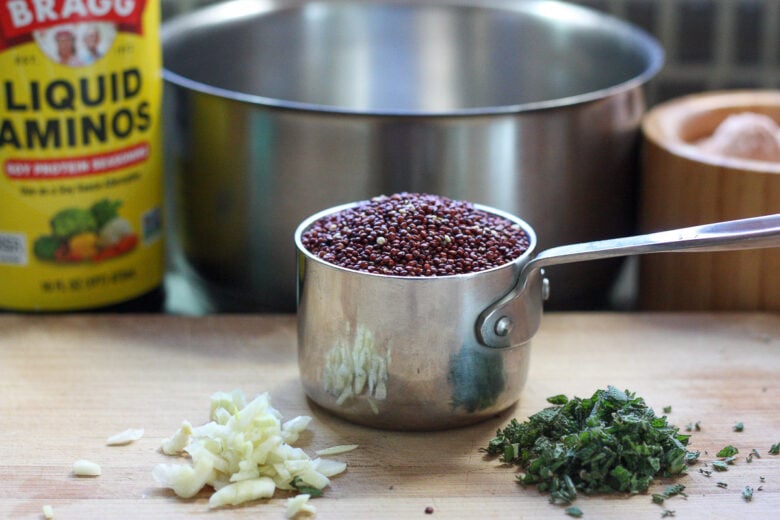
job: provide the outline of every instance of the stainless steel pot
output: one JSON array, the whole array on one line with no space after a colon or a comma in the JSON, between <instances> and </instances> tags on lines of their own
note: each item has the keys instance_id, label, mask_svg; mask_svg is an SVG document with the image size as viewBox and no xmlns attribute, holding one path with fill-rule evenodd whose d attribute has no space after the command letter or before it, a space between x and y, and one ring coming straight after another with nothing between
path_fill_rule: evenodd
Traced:
<instances>
[{"instance_id":1,"label":"stainless steel pot","mask_svg":"<svg viewBox=\"0 0 780 520\"><path fill-rule=\"evenodd\" d=\"M300 376L305 392L315 403L351 421L379 428L414 430L433 430L479 422L511 406L519 397L528 373L531 339L539 327L548 287L543 268L574 262L649 253L681 251L712 251L780 246L780 214L638 236L555 247L535 255L536 235L532 227L520 219L483 205L478 208L506 217L521 226L530 238L530 249L511 263L479 273L439 277L396 277L349 270L327 263L307 251L300 240L303 233L320 217L343 210L350 204L319 213L302 222L295 233L298 261L298 339Z\"/></svg>"},{"instance_id":2,"label":"stainless steel pot","mask_svg":"<svg viewBox=\"0 0 780 520\"><path fill-rule=\"evenodd\" d=\"M265 1L235 0L170 19L163 27L166 141L172 214L170 243L174 259L207 289L217 310L294 310L294 275L289 264L289 238L300 220L319 209L376 195L403 191L429 192L485 204L526 217L542 236L542 246L628 234L634 230L636 155L639 122L646 106L641 86L662 67L662 51L656 41L637 28L595 11L555 1L519 0L395 0L352 2L285 0ZM554 295L551 306L595 305L606 296L620 264L591 263L555 272L563 288Z\"/></svg>"}]
</instances>

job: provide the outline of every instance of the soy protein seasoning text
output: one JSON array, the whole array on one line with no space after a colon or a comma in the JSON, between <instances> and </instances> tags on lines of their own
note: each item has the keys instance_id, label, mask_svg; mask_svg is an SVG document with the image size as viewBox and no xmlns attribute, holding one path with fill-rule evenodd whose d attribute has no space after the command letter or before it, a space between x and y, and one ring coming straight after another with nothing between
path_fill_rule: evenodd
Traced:
<instances>
[{"instance_id":1,"label":"soy protein seasoning text","mask_svg":"<svg viewBox=\"0 0 780 520\"><path fill-rule=\"evenodd\" d=\"M379 196L315 221L301 236L302 243L306 249L324 261L352 270L395 276L443 276L479 272L511 262L528 249L530 240L520 226L506 218L478 209L472 203L429 194L399 193L388 196Z\"/></svg>"},{"instance_id":2,"label":"soy protein seasoning text","mask_svg":"<svg viewBox=\"0 0 780 520\"><path fill-rule=\"evenodd\" d=\"M96 0L0 0L0 223L0 309L8 311L153 310L161 309L164 265L162 237L161 52L159 36L160 2L147 0Z\"/></svg>"}]
</instances>

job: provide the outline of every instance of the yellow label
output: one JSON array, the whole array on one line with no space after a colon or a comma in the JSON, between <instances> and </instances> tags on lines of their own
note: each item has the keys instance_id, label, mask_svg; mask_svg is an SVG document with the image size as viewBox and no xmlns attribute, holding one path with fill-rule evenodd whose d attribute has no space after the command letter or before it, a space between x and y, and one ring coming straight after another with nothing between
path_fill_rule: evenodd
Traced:
<instances>
[{"instance_id":1,"label":"yellow label","mask_svg":"<svg viewBox=\"0 0 780 520\"><path fill-rule=\"evenodd\" d=\"M162 284L164 268L162 225L161 53L159 39L159 2L154 0L0 0L0 308L15 310L71 310L92 308L118 303L141 295Z\"/></svg>"}]
</instances>

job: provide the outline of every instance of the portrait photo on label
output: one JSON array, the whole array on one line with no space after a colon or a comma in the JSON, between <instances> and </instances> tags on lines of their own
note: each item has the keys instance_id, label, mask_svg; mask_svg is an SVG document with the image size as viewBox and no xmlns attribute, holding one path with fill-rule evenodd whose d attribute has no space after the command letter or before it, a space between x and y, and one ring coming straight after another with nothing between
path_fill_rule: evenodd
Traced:
<instances>
[{"instance_id":1,"label":"portrait photo on label","mask_svg":"<svg viewBox=\"0 0 780 520\"><path fill-rule=\"evenodd\" d=\"M86 22L84 23L75 23L61 24L54 27L34 31L33 35L37 45L46 56L54 62L73 67L79 67L91 65L103 57L113 44L117 32L115 24L108 22Z\"/></svg>"}]
</instances>

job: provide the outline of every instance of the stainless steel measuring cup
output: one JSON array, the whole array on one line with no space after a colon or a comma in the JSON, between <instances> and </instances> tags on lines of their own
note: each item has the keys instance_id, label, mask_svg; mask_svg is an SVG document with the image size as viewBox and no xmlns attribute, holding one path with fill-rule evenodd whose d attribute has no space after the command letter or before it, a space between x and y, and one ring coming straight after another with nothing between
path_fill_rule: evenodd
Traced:
<instances>
[{"instance_id":1,"label":"stainless steel measuring cup","mask_svg":"<svg viewBox=\"0 0 780 520\"><path fill-rule=\"evenodd\" d=\"M780 246L780 214L631 237L550 248L535 256L536 236L530 225L513 215L477 204L476 208L507 218L520 226L529 237L530 249L510 263L481 272L441 277L398 277L348 270L323 261L305 249L300 237L316 220L354 206L350 204L319 212L301 223L295 233L298 263L298 349L300 376L305 392L315 403L350 421L380 428L414 430L442 429L481 421L511 406L518 398L527 378L531 338L539 328L544 303L549 287L542 268L548 265L635 254L678 251L706 251Z\"/></svg>"}]
</instances>

